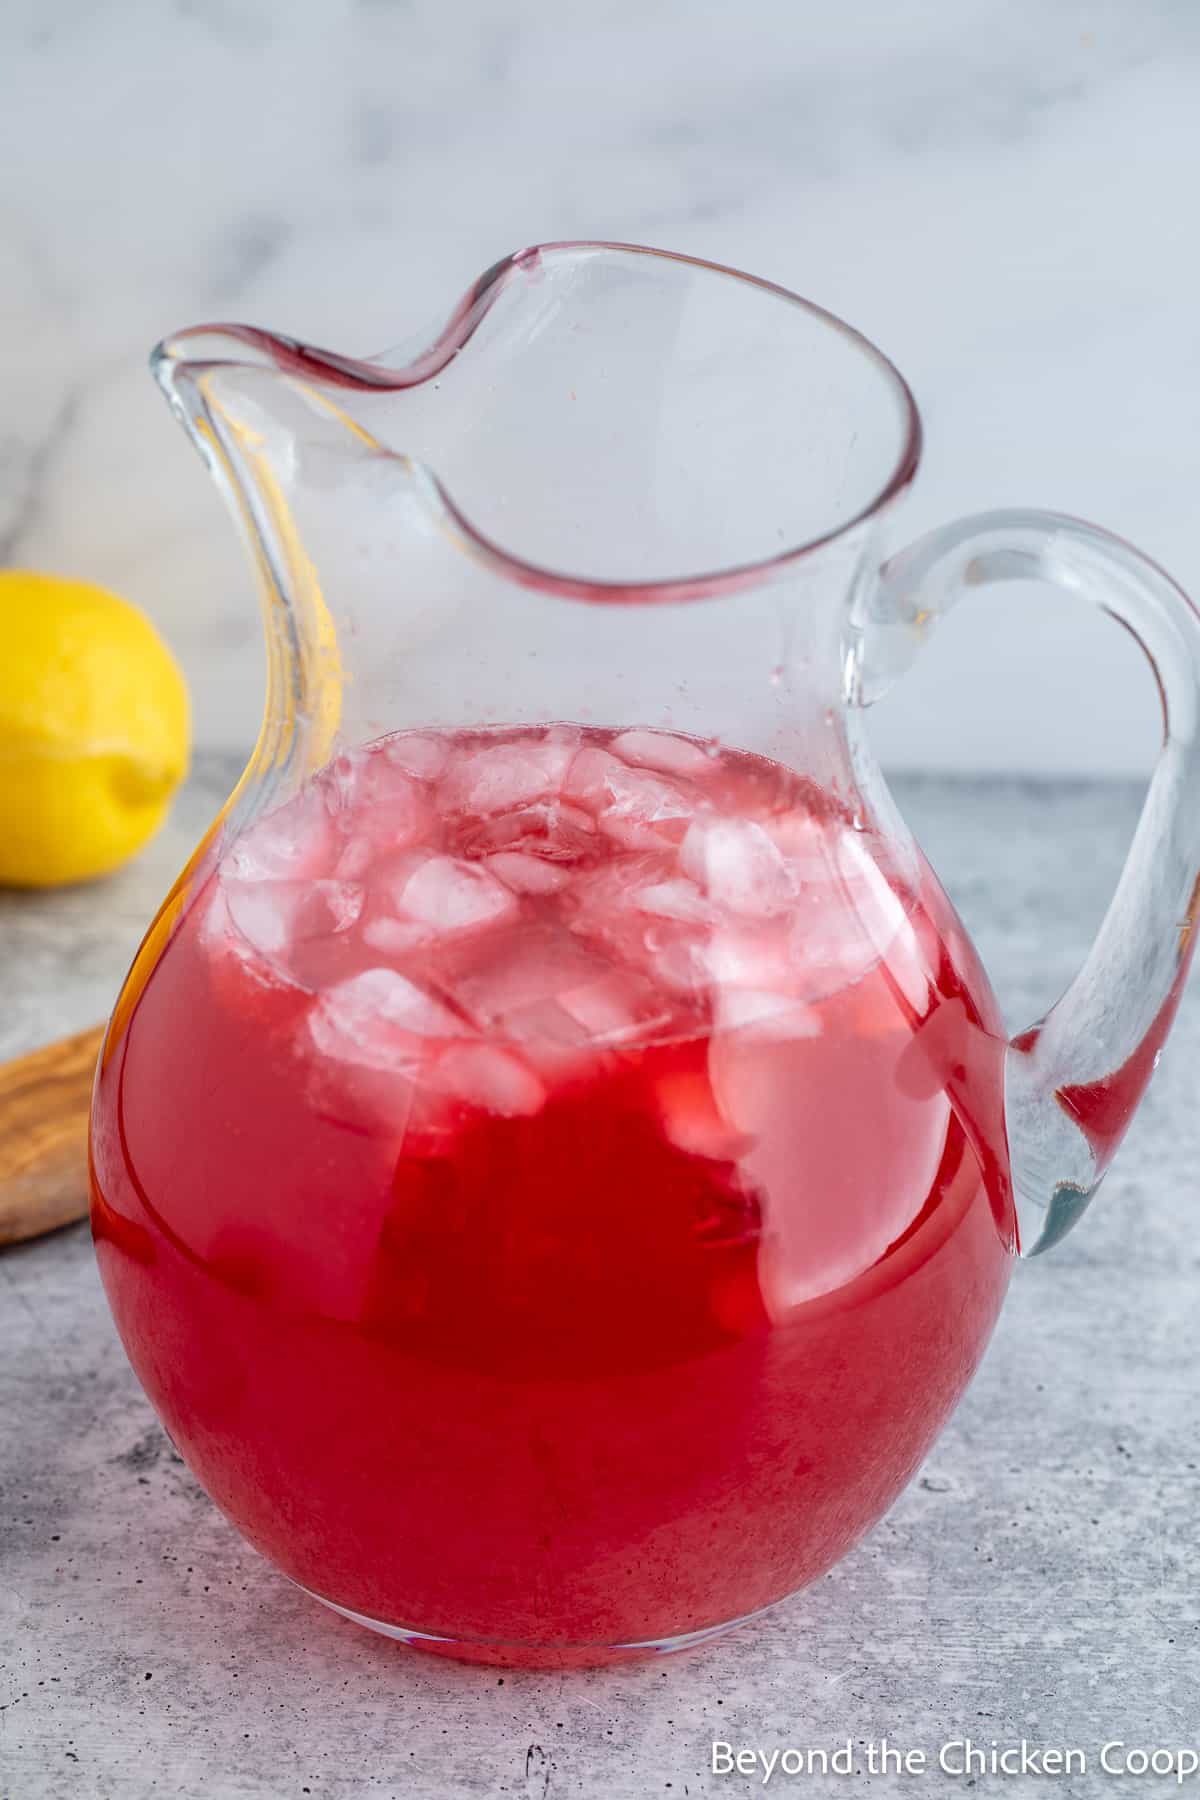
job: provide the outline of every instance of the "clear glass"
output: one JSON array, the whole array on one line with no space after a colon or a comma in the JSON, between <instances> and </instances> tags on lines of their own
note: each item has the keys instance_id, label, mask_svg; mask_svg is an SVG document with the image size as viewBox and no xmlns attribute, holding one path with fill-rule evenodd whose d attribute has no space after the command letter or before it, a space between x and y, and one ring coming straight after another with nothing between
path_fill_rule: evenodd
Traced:
<instances>
[{"instance_id":1,"label":"clear glass","mask_svg":"<svg viewBox=\"0 0 1200 1800\"><path fill-rule=\"evenodd\" d=\"M92 1137L96 1253L130 1360L193 1471L240 1530L293 1579L349 1616L424 1648L483 1661L570 1663L694 1643L820 1575L880 1516L920 1462L981 1357L1020 1246L1042 1248L1082 1211L1140 1097L1173 1013L1192 947L1200 818L1180 800L1193 777L1199 621L1170 580L1112 537L1049 514L1001 514L953 525L879 566L879 530L917 468L920 425L906 384L879 351L817 306L731 270L625 245L557 245L519 253L484 274L440 333L363 362L240 325L186 330L155 352L157 377L227 495L260 572L271 671L262 734L242 781L152 926L115 1009L98 1075ZM1164 754L1118 895L1083 972L1048 1018L1011 1043L963 928L892 804L863 737L863 713L963 587L1029 572L1091 592L1143 642L1164 696Z\"/></svg>"}]
</instances>

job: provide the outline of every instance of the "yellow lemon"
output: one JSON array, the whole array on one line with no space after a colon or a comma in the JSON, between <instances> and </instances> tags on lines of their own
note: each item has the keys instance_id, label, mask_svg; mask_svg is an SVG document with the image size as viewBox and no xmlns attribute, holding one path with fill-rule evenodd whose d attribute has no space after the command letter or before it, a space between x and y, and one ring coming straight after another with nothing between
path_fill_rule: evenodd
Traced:
<instances>
[{"instance_id":1,"label":"yellow lemon","mask_svg":"<svg viewBox=\"0 0 1200 1800\"><path fill-rule=\"evenodd\" d=\"M0 570L0 884L39 887L80 881L111 871L142 847L163 822L173 793L187 771L190 730L188 694L180 669L148 619L135 607L97 586L30 572Z\"/></svg>"}]
</instances>

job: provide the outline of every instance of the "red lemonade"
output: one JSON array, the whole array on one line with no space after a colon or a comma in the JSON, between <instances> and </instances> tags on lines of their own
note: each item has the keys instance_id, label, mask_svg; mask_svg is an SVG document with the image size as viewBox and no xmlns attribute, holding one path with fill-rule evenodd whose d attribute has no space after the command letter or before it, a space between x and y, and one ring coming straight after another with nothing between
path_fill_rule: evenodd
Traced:
<instances>
[{"instance_id":1,"label":"red lemonade","mask_svg":"<svg viewBox=\"0 0 1200 1800\"><path fill-rule=\"evenodd\" d=\"M184 1456L215 1501L263 1553L310 1591L369 1621L481 1659L569 1662L611 1647L666 1645L755 1611L822 1573L886 1509L919 1462L977 1364L1007 1283L1013 1232L1001 1111L1003 1033L986 980L935 879L850 819L832 795L769 760L661 731L552 727L397 734L341 756L198 868L189 897L153 933L105 1048L93 1130L94 1224L101 1270L130 1359Z\"/></svg>"}]
</instances>

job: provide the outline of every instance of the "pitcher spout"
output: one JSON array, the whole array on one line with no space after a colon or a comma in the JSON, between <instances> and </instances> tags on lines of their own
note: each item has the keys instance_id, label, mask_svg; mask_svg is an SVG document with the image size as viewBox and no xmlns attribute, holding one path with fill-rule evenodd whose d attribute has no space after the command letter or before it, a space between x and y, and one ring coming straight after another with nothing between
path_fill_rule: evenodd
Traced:
<instances>
[{"instance_id":1,"label":"pitcher spout","mask_svg":"<svg viewBox=\"0 0 1200 1800\"><path fill-rule=\"evenodd\" d=\"M441 326L381 356L362 360L242 323L192 327L167 339L154 354L155 376L223 490L259 573L270 654L270 685L258 764L301 774L327 760L339 741L366 742L405 721L443 726L596 714L596 666L622 688L622 709L641 721L662 711L662 670L677 669L673 720L742 739L747 694L765 726L763 749L792 761L810 760L811 721L835 718L842 683L841 604L883 504L907 485L920 437L909 391L884 357L817 307L736 272L626 245L560 245L523 252L489 268ZM731 685L724 610L699 607L681 629L677 604L737 599L740 682ZM578 623L544 610L547 597L589 604L591 653L580 659ZM637 604L642 652L621 668L628 631L614 615ZM821 407L820 455L794 414ZM882 421L876 433L859 430L868 399Z\"/></svg>"}]
</instances>

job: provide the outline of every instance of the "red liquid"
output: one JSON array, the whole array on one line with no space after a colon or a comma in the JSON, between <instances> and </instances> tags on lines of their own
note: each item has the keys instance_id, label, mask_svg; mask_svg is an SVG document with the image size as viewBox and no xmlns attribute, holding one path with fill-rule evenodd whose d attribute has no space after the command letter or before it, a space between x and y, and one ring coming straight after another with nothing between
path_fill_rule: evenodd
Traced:
<instances>
[{"instance_id":1,"label":"red liquid","mask_svg":"<svg viewBox=\"0 0 1200 1800\"><path fill-rule=\"evenodd\" d=\"M241 838L177 917L167 908L122 997L101 1072L93 1128L94 1223L101 1270L129 1356L177 1445L217 1503L262 1552L311 1590L373 1621L439 1636L484 1659L573 1661L586 1650L672 1639L752 1612L821 1574L884 1512L924 1455L976 1366L1006 1286L1013 1235L1000 1113L1002 1044L993 1000L948 903L928 872L914 894L825 794L769 762L654 733L587 733L551 731L392 739L342 760Z\"/></svg>"}]
</instances>

